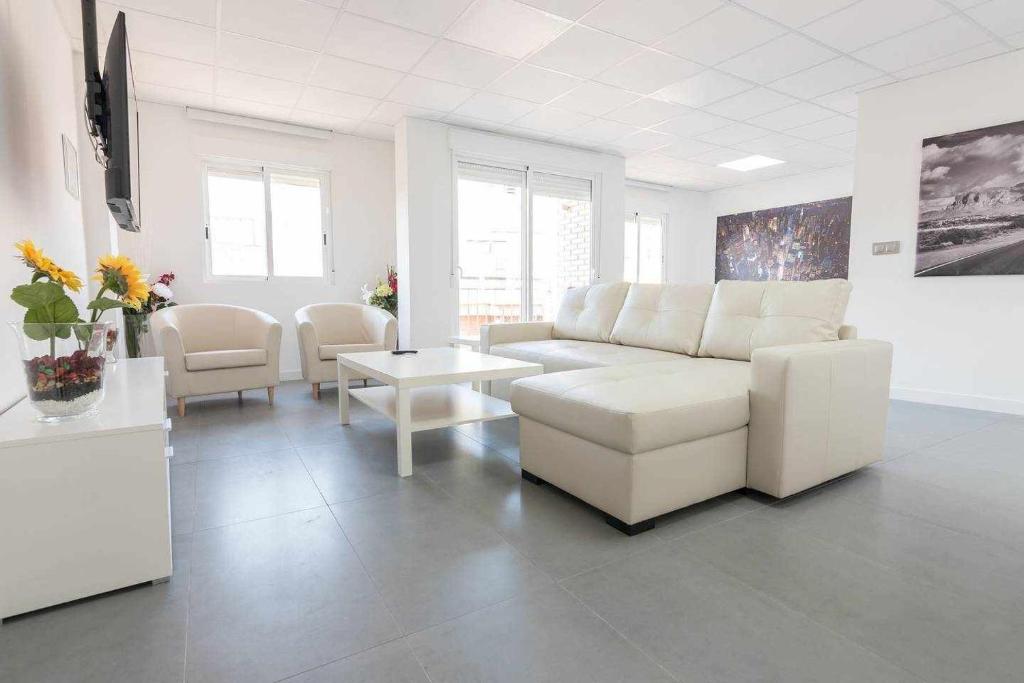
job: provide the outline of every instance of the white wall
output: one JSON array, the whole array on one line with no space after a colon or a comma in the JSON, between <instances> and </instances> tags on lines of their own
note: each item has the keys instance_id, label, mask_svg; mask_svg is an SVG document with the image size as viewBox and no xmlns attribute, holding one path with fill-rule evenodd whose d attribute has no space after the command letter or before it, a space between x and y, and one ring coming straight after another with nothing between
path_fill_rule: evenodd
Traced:
<instances>
[{"instance_id":1,"label":"white wall","mask_svg":"<svg viewBox=\"0 0 1024 683\"><path fill-rule=\"evenodd\" d=\"M894 395L910 399L1024 413L1024 275L913 278L922 139L929 137L1024 119L1024 91L1018 86L1024 70L1024 51L1018 51L951 70L874 90L860 96L851 250L851 277L858 293L847 316L860 326L862 335L888 339L895 343ZM872 241L902 240L902 252L894 256L870 256Z\"/></svg>"},{"instance_id":2,"label":"white wall","mask_svg":"<svg viewBox=\"0 0 1024 683\"><path fill-rule=\"evenodd\" d=\"M141 191L143 230L138 241L121 249L138 259L143 270L155 276L170 270L177 275L173 288L179 303L226 303L261 309L278 319L284 327L281 368L283 378L298 378L300 369L293 312L305 304L329 301L359 302L360 286L384 276L386 265L395 263L395 184L393 143L337 134L323 140L192 120L181 108L143 102L140 106ZM201 171L203 159L208 156L284 164L329 170L331 176L335 285L318 280L273 280L262 282L204 282L204 224Z\"/></svg>"},{"instance_id":3,"label":"white wall","mask_svg":"<svg viewBox=\"0 0 1024 683\"><path fill-rule=\"evenodd\" d=\"M84 280L87 275L80 203L65 191L61 135L66 135L78 148L80 163L89 156L77 141L76 123L81 107L75 96L74 82L82 76L73 66L71 46L51 1L0 0L0 323L21 319L25 310L9 300L10 288L28 281L29 271L13 258L13 242L29 237L61 265L76 272ZM0 332L0 370L7 379L0 383L0 411L25 393L13 332L6 329ZM80 308L85 301L79 296Z\"/></svg>"},{"instance_id":4,"label":"white wall","mask_svg":"<svg viewBox=\"0 0 1024 683\"><path fill-rule=\"evenodd\" d=\"M595 175L600 198L593 208L600 232L598 274L601 281L620 281L623 267L624 161L621 157L459 128L432 121L405 119L396 126L395 150L398 260L399 274L408 273L406 289L399 288L399 317L401 345L419 347L445 345L455 329L457 293L457 283L452 276L453 198L452 155L487 161L526 164L540 169Z\"/></svg>"}]
</instances>

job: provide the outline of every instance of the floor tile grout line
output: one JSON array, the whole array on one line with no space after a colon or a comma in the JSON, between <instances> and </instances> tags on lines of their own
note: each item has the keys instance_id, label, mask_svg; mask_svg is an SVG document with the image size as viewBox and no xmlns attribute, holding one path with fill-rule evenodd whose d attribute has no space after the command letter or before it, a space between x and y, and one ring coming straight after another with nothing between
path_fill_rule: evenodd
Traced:
<instances>
[{"instance_id":1,"label":"floor tile grout line","mask_svg":"<svg viewBox=\"0 0 1024 683\"><path fill-rule=\"evenodd\" d=\"M1002 419L996 419L991 422L982 425L943 439L927 445L914 448L891 458L885 458L873 464L883 464L896 461L909 455L918 454L926 450L959 438L973 434L1006 421Z\"/></svg>"},{"instance_id":2,"label":"floor tile grout line","mask_svg":"<svg viewBox=\"0 0 1024 683\"><path fill-rule=\"evenodd\" d=\"M561 585L558 587L567 594L578 604L604 624L624 642L637 651L645 658L661 670L673 681L682 683L682 679L677 676L657 659L615 627L606 619L569 589Z\"/></svg>"}]
</instances>

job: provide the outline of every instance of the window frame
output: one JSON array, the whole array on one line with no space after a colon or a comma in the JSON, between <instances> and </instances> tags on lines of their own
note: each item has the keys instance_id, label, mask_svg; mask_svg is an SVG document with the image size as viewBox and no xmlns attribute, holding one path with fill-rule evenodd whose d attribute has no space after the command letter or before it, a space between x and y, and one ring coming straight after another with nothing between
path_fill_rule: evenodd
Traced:
<instances>
[{"instance_id":1,"label":"window frame","mask_svg":"<svg viewBox=\"0 0 1024 683\"><path fill-rule=\"evenodd\" d=\"M455 336L460 335L459 306L459 283L461 279L461 269L459 258L458 199L459 163L482 165L523 172L525 176L522 197L522 264L521 322L530 322L533 303L532 281L533 233L533 195L531 179L534 173L565 176L589 181L591 186L590 267L590 284L601 280L600 266L602 219L601 213L602 193L602 174L598 172L584 172L578 169L553 166L544 164L536 165L516 159L478 154L463 154L452 150L450 162L452 191L451 196L452 206L450 284L452 295L450 328Z\"/></svg>"},{"instance_id":2,"label":"window frame","mask_svg":"<svg viewBox=\"0 0 1024 683\"><path fill-rule=\"evenodd\" d=\"M203 157L201 177L203 204L202 224L204 248L204 283L286 281L335 283L333 224L331 217L331 179L329 170L293 165L267 163L220 157ZM211 170L242 172L259 174L263 181L267 275L217 275L212 272L212 244L210 238L210 215L209 174ZM322 272L321 276L279 275L274 274L273 249L273 218L271 198L271 176L275 173L306 176L317 179L320 183L321 215L321 254Z\"/></svg>"},{"instance_id":3,"label":"window frame","mask_svg":"<svg viewBox=\"0 0 1024 683\"><path fill-rule=\"evenodd\" d=\"M667 256L668 222L669 218L668 213L652 211L635 210L626 212L624 217L623 230L625 234L625 224L631 221L635 221L637 225L637 263L638 271L633 274L636 279L628 279L625 270L625 249L623 249L623 281L635 283L639 278L639 261L641 232L639 223L642 218L658 220L661 228L661 245L660 284L667 283Z\"/></svg>"}]
</instances>

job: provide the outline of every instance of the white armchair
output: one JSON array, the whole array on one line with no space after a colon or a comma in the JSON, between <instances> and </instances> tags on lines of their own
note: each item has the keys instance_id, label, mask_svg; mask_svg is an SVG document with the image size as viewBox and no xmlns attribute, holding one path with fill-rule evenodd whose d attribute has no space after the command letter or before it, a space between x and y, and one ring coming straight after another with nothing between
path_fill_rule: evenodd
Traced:
<instances>
[{"instance_id":1,"label":"white armchair","mask_svg":"<svg viewBox=\"0 0 1024 683\"><path fill-rule=\"evenodd\" d=\"M323 303L309 305L299 309L295 315L303 380L311 384L314 399L319 399L320 383L337 380L336 355L342 353L387 350L394 350L397 345L397 320L389 313L379 308L360 304L344 303Z\"/></svg>"},{"instance_id":2,"label":"white armchair","mask_svg":"<svg viewBox=\"0 0 1024 683\"><path fill-rule=\"evenodd\" d=\"M282 326L271 315L255 310L236 306L216 304L189 304L166 308L152 314L151 327L158 353L164 357L168 375L167 394L177 400L178 415L185 416L185 397L236 391L241 399L242 390L266 387L269 404L273 404L275 387L279 384L279 360Z\"/></svg>"}]
</instances>

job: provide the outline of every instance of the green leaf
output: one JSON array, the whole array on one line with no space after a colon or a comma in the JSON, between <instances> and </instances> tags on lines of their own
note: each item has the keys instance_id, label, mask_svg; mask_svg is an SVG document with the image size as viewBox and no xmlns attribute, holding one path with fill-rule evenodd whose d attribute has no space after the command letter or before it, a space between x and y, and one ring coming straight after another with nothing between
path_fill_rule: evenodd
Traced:
<instances>
[{"instance_id":1,"label":"green leaf","mask_svg":"<svg viewBox=\"0 0 1024 683\"><path fill-rule=\"evenodd\" d=\"M104 311L117 308L128 308L127 304L115 299L104 297L93 300L88 304L87 308L91 310L97 310Z\"/></svg>"},{"instance_id":2,"label":"green leaf","mask_svg":"<svg viewBox=\"0 0 1024 683\"><path fill-rule=\"evenodd\" d=\"M31 284L17 286L12 290L11 299L25 308L32 309L51 305L63 298L68 298L61 285L51 282L38 281Z\"/></svg>"}]
</instances>

